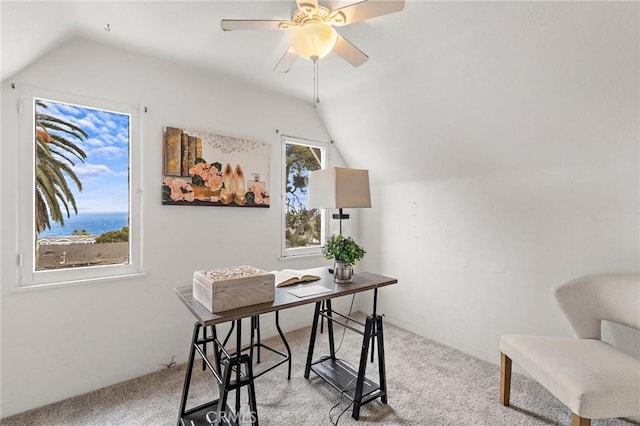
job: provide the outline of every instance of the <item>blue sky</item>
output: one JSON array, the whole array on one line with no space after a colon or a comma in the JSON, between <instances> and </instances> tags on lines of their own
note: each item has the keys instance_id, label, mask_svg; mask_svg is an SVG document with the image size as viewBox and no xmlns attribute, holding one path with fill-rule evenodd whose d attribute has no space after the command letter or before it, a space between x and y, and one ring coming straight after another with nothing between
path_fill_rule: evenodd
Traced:
<instances>
[{"instance_id":1,"label":"blue sky","mask_svg":"<svg viewBox=\"0 0 640 426\"><path fill-rule=\"evenodd\" d=\"M88 133L89 138L81 142L71 138L73 142L82 148L87 155L84 163L77 161L73 169L83 185L83 191L79 192L71 181L70 186L74 193L79 214L86 212L125 212L129 211L128 200L129 124L131 118L127 115L44 100L43 102L49 106L43 113L64 119L77 125Z\"/></svg>"},{"instance_id":2,"label":"blue sky","mask_svg":"<svg viewBox=\"0 0 640 426\"><path fill-rule=\"evenodd\" d=\"M298 205L297 201L300 201L308 209L308 192L302 192L299 188L293 193L297 196L297 200L294 195L287 192L286 197L297 209ZM303 169L302 175L306 177L309 175L309 171ZM291 177L288 177L289 182L291 183L292 179Z\"/></svg>"}]
</instances>

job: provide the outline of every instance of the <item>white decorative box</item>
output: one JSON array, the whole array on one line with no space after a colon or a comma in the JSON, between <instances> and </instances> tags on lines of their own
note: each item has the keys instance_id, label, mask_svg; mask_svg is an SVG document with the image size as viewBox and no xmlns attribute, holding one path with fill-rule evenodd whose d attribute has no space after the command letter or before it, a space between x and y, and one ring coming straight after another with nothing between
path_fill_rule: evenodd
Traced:
<instances>
[{"instance_id":1,"label":"white decorative box","mask_svg":"<svg viewBox=\"0 0 640 426\"><path fill-rule=\"evenodd\" d=\"M212 313L216 313L256 304L272 302L275 296L274 275L249 265L231 267L200 271L194 272L193 287L193 295L195 299L209 309Z\"/></svg>"}]
</instances>

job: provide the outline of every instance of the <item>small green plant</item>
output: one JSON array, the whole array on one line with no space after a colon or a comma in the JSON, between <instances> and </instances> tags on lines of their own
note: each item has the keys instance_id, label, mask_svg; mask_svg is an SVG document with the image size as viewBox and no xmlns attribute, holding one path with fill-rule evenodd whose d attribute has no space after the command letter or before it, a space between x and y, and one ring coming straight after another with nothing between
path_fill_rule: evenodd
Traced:
<instances>
[{"instance_id":1,"label":"small green plant","mask_svg":"<svg viewBox=\"0 0 640 426\"><path fill-rule=\"evenodd\" d=\"M366 251L360 246L350 237L345 237L338 234L334 234L327 239L322 251L324 257L328 260L333 259L353 265L364 258Z\"/></svg>"}]
</instances>

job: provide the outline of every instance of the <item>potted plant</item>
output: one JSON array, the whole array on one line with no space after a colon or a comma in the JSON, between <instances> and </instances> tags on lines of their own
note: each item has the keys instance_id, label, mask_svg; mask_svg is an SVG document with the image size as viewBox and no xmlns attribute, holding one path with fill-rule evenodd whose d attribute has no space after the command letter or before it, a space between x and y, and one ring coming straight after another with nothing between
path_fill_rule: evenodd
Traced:
<instances>
[{"instance_id":1,"label":"potted plant","mask_svg":"<svg viewBox=\"0 0 640 426\"><path fill-rule=\"evenodd\" d=\"M334 281L338 283L350 283L352 280L352 268L355 263L363 259L366 251L350 237L345 237L338 234L334 234L327 239L322 251L325 258L329 260L335 259L334 274Z\"/></svg>"}]
</instances>

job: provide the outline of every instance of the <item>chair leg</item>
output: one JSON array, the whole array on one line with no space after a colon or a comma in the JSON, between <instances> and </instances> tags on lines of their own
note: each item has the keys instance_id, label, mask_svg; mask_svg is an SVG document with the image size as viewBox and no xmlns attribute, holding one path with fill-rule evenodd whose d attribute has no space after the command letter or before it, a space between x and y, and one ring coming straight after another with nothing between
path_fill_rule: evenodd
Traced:
<instances>
[{"instance_id":1,"label":"chair leg","mask_svg":"<svg viewBox=\"0 0 640 426\"><path fill-rule=\"evenodd\" d=\"M510 392L511 382L512 364L512 360L503 353L501 351L501 360L500 389L500 402L505 406L510 406ZM587 425L579 425L582 426L589 426Z\"/></svg>"},{"instance_id":2,"label":"chair leg","mask_svg":"<svg viewBox=\"0 0 640 426\"><path fill-rule=\"evenodd\" d=\"M589 426L591 425L591 421L590 419L581 417L573 413L572 414L572 426Z\"/></svg>"}]
</instances>

